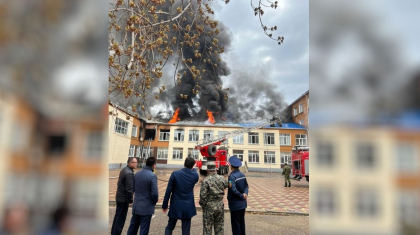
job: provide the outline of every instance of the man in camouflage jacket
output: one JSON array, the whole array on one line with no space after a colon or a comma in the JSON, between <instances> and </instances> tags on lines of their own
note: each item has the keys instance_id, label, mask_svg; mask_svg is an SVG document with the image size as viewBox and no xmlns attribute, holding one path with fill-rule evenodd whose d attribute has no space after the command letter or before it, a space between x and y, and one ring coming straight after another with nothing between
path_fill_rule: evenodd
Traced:
<instances>
[{"instance_id":1,"label":"man in camouflage jacket","mask_svg":"<svg viewBox=\"0 0 420 235\"><path fill-rule=\"evenodd\" d=\"M215 173L216 169L215 163L211 161L207 163L207 171L208 175L202 182L200 192L200 198L199 203L202 208L203 212L203 235L212 235L212 228L214 225L214 231L215 235L224 235L224 208L223 199L225 192L224 190L228 187L228 183L223 176L218 175Z\"/></svg>"},{"instance_id":2,"label":"man in camouflage jacket","mask_svg":"<svg viewBox=\"0 0 420 235\"><path fill-rule=\"evenodd\" d=\"M286 162L285 165L283 169L282 175L284 175L285 183L284 187L292 187L291 186L290 177L291 169L290 167ZM287 182L289 183L288 186L287 186Z\"/></svg>"}]
</instances>

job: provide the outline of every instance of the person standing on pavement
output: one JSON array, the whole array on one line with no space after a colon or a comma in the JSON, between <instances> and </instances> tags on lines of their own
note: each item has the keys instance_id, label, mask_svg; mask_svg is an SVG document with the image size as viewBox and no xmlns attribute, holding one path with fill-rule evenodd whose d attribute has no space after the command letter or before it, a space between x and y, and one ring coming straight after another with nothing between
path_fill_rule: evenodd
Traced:
<instances>
[{"instance_id":1,"label":"person standing on pavement","mask_svg":"<svg viewBox=\"0 0 420 235\"><path fill-rule=\"evenodd\" d=\"M135 174L134 181L134 190L135 194L133 206L132 211L132 217L128 231L127 235L136 235L140 226L140 235L145 235L149 234L150 225L152 216L154 213L156 204L158 200L158 195L157 176L152 172L156 167L156 160L153 156L146 159L146 166L140 171Z\"/></svg>"},{"instance_id":2,"label":"person standing on pavement","mask_svg":"<svg viewBox=\"0 0 420 235\"><path fill-rule=\"evenodd\" d=\"M284 187L290 187L291 187L291 183L290 178L291 169L289 165L286 162L282 172L282 175L284 175L285 183ZM289 183L288 186L287 186L287 182Z\"/></svg>"},{"instance_id":3,"label":"person standing on pavement","mask_svg":"<svg viewBox=\"0 0 420 235\"><path fill-rule=\"evenodd\" d=\"M200 198L199 203L202 208L203 212L203 235L212 235L212 229L214 226L214 235L224 235L224 209L223 198L225 193L224 191L228 186L228 184L224 177L216 174L216 164L212 161L207 162L207 176L202 182L200 192Z\"/></svg>"},{"instance_id":4,"label":"person standing on pavement","mask_svg":"<svg viewBox=\"0 0 420 235\"><path fill-rule=\"evenodd\" d=\"M232 235L245 235L245 209L247 208L248 184L245 175L239 171L239 168L242 164L240 160L235 156L230 156L229 160L231 171L228 178L228 193L227 198L231 215L231 219Z\"/></svg>"},{"instance_id":5,"label":"person standing on pavement","mask_svg":"<svg viewBox=\"0 0 420 235\"><path fill-rule=\"evenodd\" d=\"M169 220L166 228L165 229L165 235L171 235L175 227L178 219L182 221L182 235L190 235L191 218L197 214L195 205L194 200L194 186L199 181L199 177L196 171L194 170L195 160L189 156L185 160L183 169L175 171L171 174L167 187L162 206L163 212L166 213L168 209L168 203L170 197L170 208L168 214Z\"/></svg>"},{"instance_id":6,"label":"person standing on pavement","mask_svg":"<svg viewBox=\"0 0 420 235\"><path fill-rule=\"evenodd\" d=\"M119 177L117 185L116 200L116 211L113 222L111 230L111 235L121 235L125 222L129 206L129 204L133 202L133 188L134 170L137 165L137 159L133 157L129 157L127 161L127 166L120 171Z\"/></svg>"}]
</instances>

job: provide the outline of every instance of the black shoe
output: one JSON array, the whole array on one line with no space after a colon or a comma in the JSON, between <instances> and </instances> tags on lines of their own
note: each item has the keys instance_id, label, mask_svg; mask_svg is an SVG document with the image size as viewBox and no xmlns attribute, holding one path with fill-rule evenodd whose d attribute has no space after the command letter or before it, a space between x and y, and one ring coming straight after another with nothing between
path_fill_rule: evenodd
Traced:
<instances>
[{"instance_id":1,"label":"black shoe","mask_svg":"<svg viewBox=\"0 0 420 235\"><path fill-rule=\"evenodd\" d=\"M284 187L287 187L287 183L285 183Z\"/></svg>"},{"instance_id":2,"label":"black shoe","mask_svg":"<svg viewBox=\"0 0 420 235\"><path fill-rule=\"evenodd\" d=\"M291 187L291 183L289 183L288 187Z\"/></svg>"}]
</instances>

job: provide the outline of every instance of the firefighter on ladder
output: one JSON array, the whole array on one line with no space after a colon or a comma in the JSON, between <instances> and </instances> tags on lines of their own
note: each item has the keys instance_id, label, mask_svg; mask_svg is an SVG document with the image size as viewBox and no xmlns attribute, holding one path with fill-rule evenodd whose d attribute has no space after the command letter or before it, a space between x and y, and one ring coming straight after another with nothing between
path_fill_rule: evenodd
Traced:
<instances>
[{"instance_id":1,"label":"firefighter on ladder","mask_svg":"<svg viewBox=\"0 0 420 235\"><path fill-rule=\"evenodd\" d=\"M290 177L291 169L289 165L286 163L288 162L286 162L282 172L282 175L284 175L285 183L284 187L292 187L291 186ZM289 183L288 186L287 186L287 182Z\"/></svg>"}]
</instances>

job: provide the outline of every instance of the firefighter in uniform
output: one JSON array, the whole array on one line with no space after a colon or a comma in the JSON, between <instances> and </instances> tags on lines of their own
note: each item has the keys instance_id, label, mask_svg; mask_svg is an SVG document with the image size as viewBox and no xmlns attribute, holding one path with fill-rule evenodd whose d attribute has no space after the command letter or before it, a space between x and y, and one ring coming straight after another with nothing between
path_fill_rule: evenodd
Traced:
<instances>
[{"instance_id":1,"label":"firefighter in uniform","mask_svg":"<svg viewBox=\"0 0 420 235\"><path fill-rule=\"evenodd\" d=\"M224 209L223 198L225 193L224 191L228 186L228 184L224 177L216 174L216 166L214 162L210 161L207 164L207 171L208 175L202 182L200 192L200 198L199 203L203 210L203 235L212 235L212 229L214 226L214 235L224 235Z\"/></svg>"},{"instance_id":2,"label":"firefighter in uniform","mask_svg":"<svg viewBox=\"0 0 420 235\"><path fill-rule=\"evenodd\" d=\"M227 198L231 215L231 219L232 235L245 235L245 210L247 206L248 188L248 184L245 175L239 171L239 168L242 164L240 160L235 156L230 156L229 160L231 172L228 178L228 194Z\"/></svg>"},{"instance_id":3,"label":"firefighter in uniform","mask_svg":"<svg viewBox=\"0 0 420 235\"><path fill-rule=\"evenodd\" d=\"M286 162L285 165L283 169L282 175L284 175L285 183L284 187L292 187L291 186L290 177L291 169L290 167ZM287 186L287 182L289 183L288 186Z\"/></svg>"}]
</instances>

